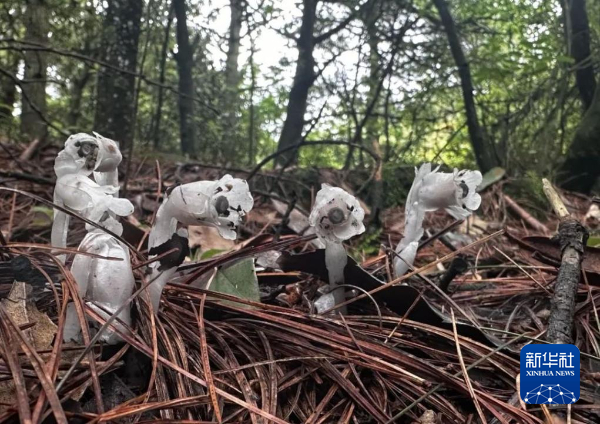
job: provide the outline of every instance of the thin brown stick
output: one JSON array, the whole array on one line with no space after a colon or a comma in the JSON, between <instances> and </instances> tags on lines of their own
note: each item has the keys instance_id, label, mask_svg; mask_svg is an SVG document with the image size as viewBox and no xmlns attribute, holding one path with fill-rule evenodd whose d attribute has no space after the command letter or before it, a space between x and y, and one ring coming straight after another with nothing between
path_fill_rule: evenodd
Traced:
<instances>
[{"instance_id":1,"label":"thin brown stick","mask_svg":"<svg viewBox=\"0 0 600 424\"><path fill-rule=\"evenodd\" d=\"M16 353L16 347L6 323L3 319L0 319L0 338L2 341L1 347L4 354L4 358L9 368L13 378L13 383L15 387L17 408L19 413L20 422L23 424L32 424L32 419L25 382L23 371L20 365L18 357Z\"/></svg>"},{"instance_id":2,"label":"thin brown stick","mask_svg":"<svg viewBox=\"0 0 600 424\"><path fill-rule=\"evenodd\" d=\"M200 340L201 359L207 386L212 404L213 404L214 413L218 423L222 423L222 418L213 378L211 370L208 349L204 319L204 309L206 298L206 294L204 294L201 299L197 317Z\"/></svg>"},{"instance_id":3,"label":"thin brown stick","mask_svg":"<svg viewBox=\"0 0 600 424\"><path fill-rule=\"evenodd\" d=\"M509 196L503 193L503 197L508 207L527 223L530 227L545 234L549 234L550 232L548 228L528 212L524 209L515 201Z\"/></svg>"},{"instance_id":4,"label":"thin brown stick","mask_svg":"<svg viewBox=\"0 0 600 424\"><path fill-rule=\"evenodd\" d=\"M487 421L474 391L466 368L459 341L457 329L455 316L452 308L449 310L451 311L452 325L455 343L461 369L466 384L469 392L474 403L476 409L483 424L487 424Z\"/></svg>"},{"instance_id":5,"label":"thin brown stick","mask_svg":"<svg viewBox=\"0 0 600 424\"><path fill-rule=\"evenodd\" d=\"M58 424L68 424L68 422L54 386L52 382L51 376L47 374L44 364L44 362L24 336L19 327L0 304L0 319L8 323L12 328L13 334L16 334L20 348L24 351L39 379L40 383L49 402L56 420Z\"/></svg>"}]
</instances>

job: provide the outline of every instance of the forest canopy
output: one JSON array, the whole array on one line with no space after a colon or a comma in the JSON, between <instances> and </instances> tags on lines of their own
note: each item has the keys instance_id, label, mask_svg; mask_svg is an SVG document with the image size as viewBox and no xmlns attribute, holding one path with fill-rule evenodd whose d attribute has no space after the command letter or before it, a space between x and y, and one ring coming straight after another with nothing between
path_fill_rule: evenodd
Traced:
<instances>
[{"instance_id":1,"label":"forest canopy","mask_svg":"<svg viewBox=\"0 0 600 424\"><path fill-rule=\"evenodd\" d=\"M298 1L254 0L7 0L0 7L0 132L6 140L19 143L61 144L68 134L96 131L121 143L123 152L169 154L202 162L249 168L272 153L278 165L320 166L349 170L371 169L379 157L385 171L426 161L480 168L483 173L499 166L515 177L532 172L556 179L563 187L589 194L600 174L600 95L596 89L599 57L600 4L583 0L457 0L308 0Z\"/></svg>"}]
</instances>

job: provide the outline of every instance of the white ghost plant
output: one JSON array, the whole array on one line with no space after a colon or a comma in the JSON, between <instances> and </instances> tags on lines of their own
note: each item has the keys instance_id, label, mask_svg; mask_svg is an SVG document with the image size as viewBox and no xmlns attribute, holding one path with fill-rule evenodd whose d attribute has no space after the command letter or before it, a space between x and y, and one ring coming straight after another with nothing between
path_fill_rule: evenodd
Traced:
<instances>
[{"instance_id":1,"label":"white ghost plant","mask_svg":"<svg viewBox=\"0 0 600 424\"><path fill-rule=\"evenodd\" d=\"M55 171L57 175L54 197L56 203L74 211L118 235L122 234L122 227L115 216L125 216L133 213L133 205L126 199L117 198L119 188L117 168L122 158L117 143L94 132L94 136L78 134L71 136L65 143L65 147L58 155L55 162ZM91 225L85 225L88 232L80 244L79 250L103 256L121 258L120 262L82 255L76 255L71 267L71 271L77 283L79 295L104 318L115 312L132 293L134 285L134 280L128 248L111 235ZM55 211L55 218L52 231L52 242L55 247L66 247L69 220L68 215L60 211ZM81 333L81 329L74 306L68 305L64 337L64 341L78 341ZM100 336L102 341L111 344L121 341L115 332L109 329ZM131 325L130 308L125 308L118 316L119 320L127 326ZM125 332L125 327L117 320L117 324ZM91 179L92 172L96 181ZM64 254L60 259L64 261Z\"/></svg>"},{"instance_id":2,"label":"white ghost plant","mask_svg":"<svg viewBox=\"0 0 600 424\"><path fill-rule=\"evenodd\" d=\"M69 137L65 143L65 147L57 156L54 167L57 178L54 194L54 203L68 208L91 220L98 222L109 214L114 215L125 216L133 213L133 205L128 200L116 198L119 190L117 168L122 158L116 142L96 134L92 136L82 133ZM56 247L66 247L70 217L65 213L55 209L51 238L52 245ZM59 258L64 262L65 256L60 254ZM93 172L95 181L89 178Z\"/></svg>"},{"instance_id":3,"label":"white ghost plant","mask_svg":"<svg viewBox=\"0 0 600 424\"><path fill-rule=\"evenodd\" d=\"M418 187L417 195L419 204L426 212L444 209L452 216L456 219L464 219L471 215L474 210L478 209L481 203L481 197L476 191L477 186L482 183L482 175L479 171L463 170L460 171L456 169L451 173L438 172L439 167L432 171L430 162L422 165L417 174L414 185ZM421 181L416 181L418 177Z\"/></svg>"},{"instance_id":4,"label":"white ghost plant","mask_svg":"<svg viewBox=\"0 0 600 424\"><path fill-rule=\"evenodd\" d=\"M345 294L343 289L335 290L336 286L344 283L344 269L347 263L346 251L342 243L354 236L362 233L366 230L363 221L365 213L356 198L340 188L334 187L327 184L323 184L316 197L315 203L309 217L310 226L314 227L319 238L325 245L325 260L329 275L329 282L332 293L334 304L342 303L345 299Z\"/></svg>"},{"instance_id":5,"label":"white ghost plant","mask_svg":"<svg viewBox=\"0 0 600 424\"><path fill-rule=\"evenodd\" d=\"M157 213L155 223L149 235L149 248L150 258L175 248L179 248L180 254L168 255L162 260L154 262L150 266L152 284L148 287L155 314L158 310L160 298L165 285L186 256L181 252L187 252L187 231L183 229L177 230L178 223L185 225L208 226L215 227L223 238L234 241L237 237L237 230L244 215L252 209L254 202L246 181L227 175L216 181L200 181L186 184L176 187L166 196Z\"/></svg>"},{"instance_id":6,"label":"white ghost plant","mask_svg":"<svg viewBox=\"0 0 600 424\"><path fill-rule=\"evenodd\" d=\"M438 172L439 167L433 170L431 163L425 163L419 169L415 169L415 178L407 198L405 214L405 223L404 236L396 249L397 256L394 260L395 273L397 277L403 275L412 265L416 256L419 241L424 233L422 225L425 212L429 212L444 209L456 219L462 220L471 215L474 210L478 209L481 203L481 196L475 191L482 180L482 175L479 171L463 170L459 171L456 169L451 173Z\"/></svg>"}]
</instances>

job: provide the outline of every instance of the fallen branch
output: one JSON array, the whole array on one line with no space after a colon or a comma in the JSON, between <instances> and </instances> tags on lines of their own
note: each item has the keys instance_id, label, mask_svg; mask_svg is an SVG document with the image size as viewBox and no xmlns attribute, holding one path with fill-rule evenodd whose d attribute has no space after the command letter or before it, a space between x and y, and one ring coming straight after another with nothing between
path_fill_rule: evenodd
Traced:
<instances>
[{"instance_id":1,"label":"fallen branch","mask_svg":"<svg viewBox=\"0 0 600 424\"><path fill-rule=\"evenodd\" d=\"M550 232L548 228L524 209L516 202L512 198L505 194L502 195L508 207L528 224L532 228L536 230L541 232L546 235Z\"/></svg>"},{"instance_id":2,"label":"fallen branch","mask_svg":"<svg viewBox=\"0 0 600 424\"><path fill-rule=\"evenodd\" d=\"M31 174L9 171L0 171L0 177L12 178L13 179L27 181L35 183L42 185L49 185L53 186L55 184L55 180L53 179L37 176Z\"/></svg>"},{"instance_id":3,"label":"fallen branch","mask_svg":"<svg viewBox=\"0 0 600 424\"><path fill-rule=\"evenodd\" d=\"M547 179L543 179L543 189L554 211L558 215L560 222L557 237L561 247L562 257L560 269L556 281L546 337L549 342L557 344L572 344L572 331L575 309L575 303L581 272L581 264L588 235L587 230L576 219L571 216L558 194Z\"/></svg>"}]
</instances>

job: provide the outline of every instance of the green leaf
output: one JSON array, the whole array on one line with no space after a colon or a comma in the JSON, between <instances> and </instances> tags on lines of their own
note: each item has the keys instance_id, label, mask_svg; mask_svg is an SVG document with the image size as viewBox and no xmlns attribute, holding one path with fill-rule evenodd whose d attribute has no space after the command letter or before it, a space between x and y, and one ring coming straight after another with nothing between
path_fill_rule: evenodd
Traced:
<instances>
[{"instance_id":1,"label":"green leaf","mask_svg":"<svg viewBox=\"0 0 600 424\"><path fill-rule=\"evenodd\" d=\"M260 302L260 297L258 287L258 282L255 271L254 261L251 257L240 261L226 268L220 269L217 273L210 286L209 290L232 295L245 299ZM249 306L233 302L228 302L238 307L249 307Z\"/></svg>"},{"instance_id":2,"label":"green leaf","mask_svg":"<svg viewBox=\"0 0 600 424\"><path fill-rule=\"evenodd\" d=\"M562 55L557 57L557 61L560 63L570 64L574 64L574 62L575 62L573 58L569 56L564 56Z\"/></svg>"},{"instance_id":3,"label":"green leaf","mask_svg":"<svg viewBox=\"0 0 600 424\"><path fill-rule=\"evenodd\" d=\"M600 247L600 236L590 236L587 241L587 246L590 247Z\"/></svg>"},{"instance_id":4,"label":"green leaf","mask_svg":"<svg viewBox=\"0 0 600 424\"><path fill-rule=\"evenodd\" d=\"M33 215L33 219L30 225L35 228L46 227L52 224L53 219L54 215L53 209L45 206L35 206L31 208L31 212Z\"/></svg>"},{"instance_id":5,"label":"green leaf","mask_svg":"<svg viewBox=\"0 0 600 424\"><path fill-rule=\"evenodd\" d=\"M209 249L201 254L200 257L201 260L208 259L209 259L225 251L224 249Z\"/></svg>"},{"instance_id":6,"label":"green leaf","mask_svg":"<svg viewBox=\"0 0 600 424\"><path fill-rule=\"evenodd\" d=\"M482 182L479 186L477 191L481 192L488 187L494 184L503 178L506 172L503 168L499 167L495 167L485 173L483 177Z\"/></svg>"}]
</instances>

